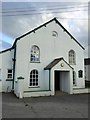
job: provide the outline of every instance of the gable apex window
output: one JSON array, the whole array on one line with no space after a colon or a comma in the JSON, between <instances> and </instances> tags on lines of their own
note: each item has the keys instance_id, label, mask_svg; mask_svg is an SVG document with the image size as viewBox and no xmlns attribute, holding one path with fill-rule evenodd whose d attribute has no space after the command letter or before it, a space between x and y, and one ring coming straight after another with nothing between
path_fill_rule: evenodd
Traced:
<instances>
[{"instance_id":1,"label":"gable apex window","mask_svg":"<svg viewBox=\"0 0 90 120\"><path fill-rule=\"evenodd\" d=\"M58 37L58 33L56 31L52 31L52 36L54 37Z\"/></svg>"},{"instance_id":2,"label":"gable apex window","mask_svg":"<svg viewBox=\"0 0 90 120\"><path fill-rule=\"evenodd\" d=\"M40 50L38 46L34 45L33 45L31 49L31 53L30 60L32 62L40 62Z\"/></svg>"},{"instance_id":3,"label":"gable apex window","mask_svg":"<svg viewBox=\"0 0 90 120\"><path fill-rule=\"evenodd\" d=\"M69 53L68 58L69 56L69 64L74 65L76 64L76 58L75 51L74 50L70 50Z\"/></svg>"}]
</instances>

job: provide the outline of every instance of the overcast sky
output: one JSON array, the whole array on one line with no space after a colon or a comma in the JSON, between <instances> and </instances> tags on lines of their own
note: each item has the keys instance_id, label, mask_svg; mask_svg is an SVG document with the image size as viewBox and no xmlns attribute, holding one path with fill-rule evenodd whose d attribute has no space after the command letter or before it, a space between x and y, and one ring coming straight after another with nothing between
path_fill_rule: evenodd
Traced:
<instances>
[{"instance_id":1,"label":"overcast sky","mask_svg":"<svg viewBox=\"0 0 90 120\"><path fill-rule=\"evenodd\" d=\"M0 32L0 50L3 50L8 48L11 47L15 39L16 38L25 33L40 25L49 20L53 18L53 17L57 17L57 18L61 23L76 39L84 46L86 50L85 53L85 57L87 57L88 52L87 54L88 38L88 2L3 2L2 5L2 9L0 12L0 23L2 19L2 29ZM2 15L1 13L2 11Z\"/></svg>"}]
</instances>

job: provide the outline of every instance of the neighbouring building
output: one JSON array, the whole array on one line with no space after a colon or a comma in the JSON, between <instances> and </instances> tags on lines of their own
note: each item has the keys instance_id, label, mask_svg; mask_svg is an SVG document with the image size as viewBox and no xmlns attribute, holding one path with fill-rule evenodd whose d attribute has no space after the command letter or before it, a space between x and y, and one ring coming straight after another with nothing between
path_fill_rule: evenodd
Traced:
<instances>
[{"instance_id":1,"label":"neighbouring building","mask_svg":"<svg viewBox=\"0 0 90 120\"><path fill-rule=\"evenodd\" d=\"M85 78L86 82L90 82L90 73L89 75L90 67L90 58L86 58L85 60L84 58L85 70Z\"/></svg>"},{"instance_id":2,"label":"neighbouring building","mask_svg":"<svg viewBox=\"0 0 90 120\"><path fill-rule=\"evenodd\" d=\"M6 92L15 91L13 92L17 95L16 96L21 98L24 97L41 96L45 96L54 95L57 90L60 90L66 92L70 94L73 94L73 89L76 88L85 88L84 69L84 49L82 45L66 30L56 18L54 18L40 26L17 38L16 39L12 47L11 48L0 52L0 77L2 84L2 92Z\"/></svg>"}]
</instances>

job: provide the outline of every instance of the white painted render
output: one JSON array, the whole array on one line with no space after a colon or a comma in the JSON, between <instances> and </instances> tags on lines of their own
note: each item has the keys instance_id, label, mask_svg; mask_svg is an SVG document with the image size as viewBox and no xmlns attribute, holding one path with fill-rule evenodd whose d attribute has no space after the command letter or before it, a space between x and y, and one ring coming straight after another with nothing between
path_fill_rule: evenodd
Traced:
<instances>
[{"instance_id":1,"label":"white painted render","mask_svg":"<svg viewBox=\"0 0 90 120\"><path fill-rule=\"evenodd\" d=\"M13 50L5 52L1 54L0 55L0 62L1 76L1 80L0 84L2 84L2 92L10 92L12 89L12 81L6 81L7 77L7 70L9 69L13 69L13 60L12 62L13 54Z\"/></svg>"},{"instance_id":2,"label":"white painted render","mask_svg":"<svg viewBox=\"0 0 90 120\"><path fill-rule=\"evenodd\" d=\"M23 37L19 40L16 43L16 60L15 65L14 92L16 95L16 96L21 98L24 97L51 95L53 95L55 94L55 90L54 85L55 87L54 80L54 72L55 70L59 70L61 74L61 90L70 94L73 94L73 88L72 67L76 73L76 88L83 88L85 87L84 70L84 51L81 46L68 35L55 21L53 21L51 22L45 26L42 27L35 31L35 33L33 32ZM12 61L13 55L13 51L14 50L10 51L0 54L0 57L2 57L3 61L2 65L0 67L2 69L3 87L3 91L7 92L7 87L9 86L10 91L11 89L10 87L11 83L12 82L6 81L7 74L7 70L8 68L13 69L13 65ZM44 68L54 60L54 59L63 57L66 62L69 63L68 60L68 52L72 49L75 51L76 55L76 65L71 65L71 67L62 60L57 64L50 70L50 78L49 77L49 70L44 70ZM38 63L31 63L30 58L30 54L31 48L33 45L37 45L40 49L40 62ZM36 87L31 87L29 86L30 76L30 71L34 69L37 69L39 74L39 85ZM78 72L79 70L83 70L83 78L79 78L78 76ZM56 31L58 34L58 36L56 37L52 36L52 31ZM25 78L22 81L22 82L16 78L21 76ZM65 67L61 68L60 65L63 61ZM49 86L49 81L50 83L50 89ZM1 61L0 63L1 65Z\"/></svg>"},{"instance_id":3,"label":"white painted render","mask_svg":"<svg viewBox=\"0 0 90 120\"><path fill-rule=\"evenodd\" d=\"M84 89L82 88L78 89L79 88L73 90L73 94L77 94L84 93L90 93L90 88L86 88Z\"/></svg>"},{"instance_id":4,"label":"white painted render","mask_svg":"<svg viewBox=\"0 0 90 120\"><path fill-rule=\"evenodd\" d=\"M60 26L53 21L53 22L50 23L46 25L46 27L44 26L41 28L35 31L35 33L33 32L30 34L24 37L17 41L16 51L16 62L15 81L17 81L17 77L21 76L24 77L24 91L36 91L45 90L49 90L49 84L48 86L49 80L49 75L48 71L44 70L45 67L56 58L58 58L63 57L68 63L68 52L72 49L75 51L76 55L76 65L71 65L74 69L75 72L76 70L76 87L83 88L85 87L84 74L84 50L65 32L64 31ZM30 60L30 52L31 48L33 45L37 45L40 49L40 63L31 63ZM33 87L29 87L30 71L34 69L37 69L39 73L39 86L35 88ZM78 78L78 72L79 70L83 70L83 78ZM71 82L70 81L71 90L68 90L69 93L72 93L72 73L70 72ZM52 35L52 31L57 31L58 35L58 37L53 37ZM54 84L53 76L54 76L52 72L51 74L51 87L53 86L52 84ZM53 96L54 94L54 88L51 89ZM70 67L68 70L69 71L70 71Z\"/></svg>"}]
</instances>

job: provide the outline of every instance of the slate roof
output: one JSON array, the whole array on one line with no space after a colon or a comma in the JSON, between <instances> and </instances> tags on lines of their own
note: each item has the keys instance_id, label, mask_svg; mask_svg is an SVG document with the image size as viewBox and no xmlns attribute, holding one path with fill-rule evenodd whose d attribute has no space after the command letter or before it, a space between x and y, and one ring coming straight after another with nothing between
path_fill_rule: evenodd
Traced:
<instances>
[{"instance_id":1,"label":"slate roof","mask_svg":"<svg viewBox=\"0 0 90 120\"><path fill-rule=\"evenodd\" d=\"M64 59L63 57L55 59L53 61L44 68L44 70L50 70L51 69L58 63L62 60L70 67L73 69Z\"/></svg>"}]
</instances>

